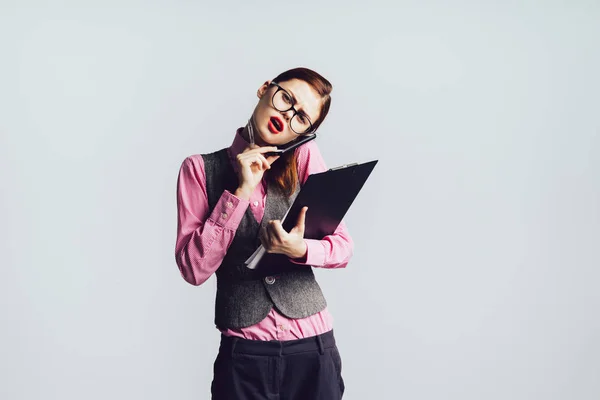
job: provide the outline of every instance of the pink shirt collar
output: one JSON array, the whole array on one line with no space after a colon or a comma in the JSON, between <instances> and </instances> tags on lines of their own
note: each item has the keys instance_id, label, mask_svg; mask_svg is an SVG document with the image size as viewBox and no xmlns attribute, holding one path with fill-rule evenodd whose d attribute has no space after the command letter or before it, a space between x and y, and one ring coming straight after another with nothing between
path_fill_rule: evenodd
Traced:
<instances>
[{"instance_id":1,"label":"pink shirt collar","mask_svg":"<svg viewBox=\"0 0 600 400\"><path fill-rule=\"evenodd\" d=\"M246 141L241 134L244 128L245 127L241 127L237 129L232 143L228 149L228 153L235 172L237 172L237 166L236 159L237 155L243 152L245 148L249 146L249 142Z\"/></svg>"},{"instance_id":2,"label":"pink shirt collar","mask_svg":"<svg viewBox=\"0 0 600 400\"><path fill-rule=\"evenodd\" d=\"M233 141L230 147L229 146L230 155L233 159L234 158L239 154L243 152L245 148L250 144L246 141L241 134L244 128L240 126L236 131Z\"/></svg>"}]
</instances>

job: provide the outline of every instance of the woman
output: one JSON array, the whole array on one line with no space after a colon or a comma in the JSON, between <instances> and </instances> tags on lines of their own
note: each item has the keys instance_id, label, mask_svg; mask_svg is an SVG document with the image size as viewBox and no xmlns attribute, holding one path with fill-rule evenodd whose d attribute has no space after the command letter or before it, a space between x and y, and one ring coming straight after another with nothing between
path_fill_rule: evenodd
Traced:
<instances>
[{"instance_id":1,"label":"woman","mask_svg":"<svg viewBox=\"0 0 600 400\"><path fill-rule=\"evenodd\" d=\"M237 129L230 147L208 154L191 155L182 162L178 179L178 228L175 253L178 266L184 279L192 285L202 285L214 272L218 278L215 308L215 324L221 332L221 343L214 365L214 376L211 387L213 399L328 399L340 399L345 391L341 373L341 360L332 331L332 318L327 309L325 300L311 268L344 268L352 255L353 242L343 221L334 233L319 240L303 238L305 214L311 211L304 207L295 226L288 234L279 222L310 174L325 171L327 167L314 140L280 156L268 155L275 147L317 130L329 111L332 85L319 74L306 68L294 68L259 86L257 94L259 100L247 125ZM262 244L268 253L256 270L245 267L244 262Z\"/></svg>"}]
</instances>

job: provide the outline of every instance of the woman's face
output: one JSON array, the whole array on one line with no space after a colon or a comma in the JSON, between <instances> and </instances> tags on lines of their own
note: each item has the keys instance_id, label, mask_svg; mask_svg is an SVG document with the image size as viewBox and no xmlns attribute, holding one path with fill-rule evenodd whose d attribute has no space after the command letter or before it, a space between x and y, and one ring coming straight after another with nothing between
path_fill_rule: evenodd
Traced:
<instances>
[{"instance_id":1,"label":"woman's face","mask_svg":"<svg viewBox=\"0 0 600 400\"><path fill-rule=\"evenodd\" d=\"M294 112L293 110L283 111L279 111L274 107L272 102L273 94L278 90L277 86L270 85L271 81L267 81L259 88L257 93L259 101L253 113L255 128L255 140L257 144L261 146L268 145L279 145L287 143L297 138L299 135L292 130L290 126L290 121ZM314 124L317 120L320 114L322 103L322 99L318 93L307 82L297 79L277 83L295 98L294 107L298 112L303 112L310 120Z\"/></svg>"}]
</instances>

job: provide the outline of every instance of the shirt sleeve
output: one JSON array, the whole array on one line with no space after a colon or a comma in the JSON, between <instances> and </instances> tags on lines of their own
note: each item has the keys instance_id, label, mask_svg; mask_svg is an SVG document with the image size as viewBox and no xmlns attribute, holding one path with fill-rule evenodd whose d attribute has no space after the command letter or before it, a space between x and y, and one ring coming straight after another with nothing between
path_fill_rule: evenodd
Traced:
<instances>
[{"instance_id":1,"label":"shirt sleeve","mask_svg":"<svg viewBox=\"0 0 600 400\"><path fill-rule=\"evenodd\" d=\"M211 212L209 207L206 189L206 179L203 160L201 156L190 156L183 161L180 168L177 183L177 211L178 215L177 234L175 248L175 259L182 276L187 282L193 285L201 285L218 269L234 237L243 216L249 205L249 201L239 198L227 190L224 191Z\"/></svg>"},{"instance_id":2,"label":"shirt sleeve","mask_svg":"<svg viewBox=\"0 0 600 400\"><path fill-rule=\"evenodd\" d=\"M332 235L327 235L322 240L310 239L304 239L307 248L307 252L303 258L289 259L294 263L298 264L324 268L345 268L353 254L354 243L343 220ZM300 147L296 150L296 155L298 162L298 174L300 182L304 184L310 174L322 172L328 170L326 164L315 141L311 141ZM310 214L310 207L306 212Z\"/></svg>"}]
</instances>

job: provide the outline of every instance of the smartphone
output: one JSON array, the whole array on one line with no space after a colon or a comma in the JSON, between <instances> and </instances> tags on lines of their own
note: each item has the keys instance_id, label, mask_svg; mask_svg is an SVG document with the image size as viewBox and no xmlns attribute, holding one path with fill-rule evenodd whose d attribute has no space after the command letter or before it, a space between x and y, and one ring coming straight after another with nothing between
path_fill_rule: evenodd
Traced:
<instances>
[{"instance_id":1,"label":"smartphone","mask_svg":"<svg viewBox=\"0 0 600 400\"><path fill-rule=\"evenodd\" d=\"M285 144L279 145L277 146L277 150L265 153L264 152L264 156L280 156L287 152L291 151L304 144L316 138L317 135L314 133L312 133L307 135L303 135Z\"/></svg>"}]
</instances>

